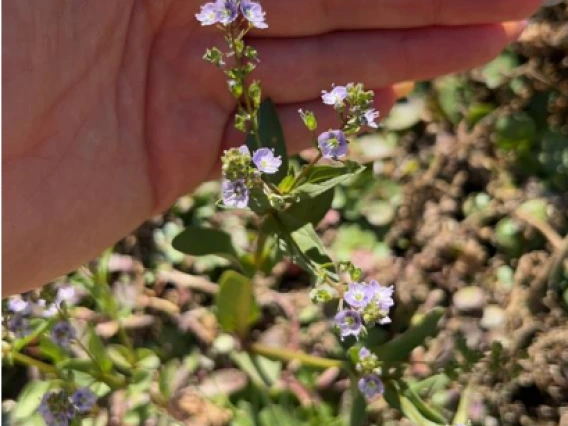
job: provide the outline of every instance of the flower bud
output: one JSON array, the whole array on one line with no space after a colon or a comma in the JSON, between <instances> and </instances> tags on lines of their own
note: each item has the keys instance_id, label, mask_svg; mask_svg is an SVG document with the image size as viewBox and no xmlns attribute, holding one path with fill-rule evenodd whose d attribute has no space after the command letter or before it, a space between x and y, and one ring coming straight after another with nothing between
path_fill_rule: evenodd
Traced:
<instances>
[{"instance_id":1,"label":"flower bud","mask_svg":"<svg viewBox=\"0 0 568 426\"><path fill-rule=\"evenodd\" d=\"M310 295L311 300L314 304L321 303L325 303L330 301L338 297L338 293L334 288L329 285L324 283L317 286L311 290Z\"/></svg>"},{"instance_id":2,"label":"flower bud","mask_svg":"<svg viewBox=\"0 0 568 426\"><path fill-rule=\"evenodd\" d=\"M285 209L286 205L285 199L279 195L271 193L268 197L270 205L275 209L279 211L283 211Z\"/></svg>"},{"instance_id":3,"label":"flower bud","mask_svg":"<svg viewBox=\"0 0 568 426\"><path fill-rule=\"evenodd\" d=\"M311 111L304 111L300 108L299 112L302 119L305 125L308 129L308 130L312 131L316 130L317 126L317 121L313 112Z\"/></svg>"}]
</instances>

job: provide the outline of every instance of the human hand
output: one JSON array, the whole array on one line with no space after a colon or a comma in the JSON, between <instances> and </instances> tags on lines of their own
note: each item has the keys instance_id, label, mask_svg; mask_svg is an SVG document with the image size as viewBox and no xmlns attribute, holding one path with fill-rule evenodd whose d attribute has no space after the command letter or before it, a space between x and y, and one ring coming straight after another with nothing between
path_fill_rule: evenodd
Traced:
<instances>
[{"instance_id":1,"label":"human hand","mask_svg":"<svg viewBox=\"0 0 568 426\"><path fill-rule=\"evenodd\" d=\"M123 0L119 2L48 0L24 0L4 3L3 81L4 85L3 168L4 188L4 295L36 287L90 259L152 215L166 209L177 197L216 175L220 153L229 146L241 144L243 136L230 128L235 99L226 91L224 76L201 59L205 48L219 44L217 32L200 27L194 16L202 0ZM256 77L262 81L264 93L278 103L287 141L297 141L291 149L300 150L308 137L296 111L300 107L315 110L322 128L333 123L333 113L322 106L318 95L332 83L361 82L377 92L377 108L384 115L396 99L393 83L427 78L475 66L491 59L523 29L519 22L499 23L522 19L538 6L541 0L350 0L264 0L269 29L251 35L251 42L259 51L262 62Z\"/></svg>"}]
</instances>

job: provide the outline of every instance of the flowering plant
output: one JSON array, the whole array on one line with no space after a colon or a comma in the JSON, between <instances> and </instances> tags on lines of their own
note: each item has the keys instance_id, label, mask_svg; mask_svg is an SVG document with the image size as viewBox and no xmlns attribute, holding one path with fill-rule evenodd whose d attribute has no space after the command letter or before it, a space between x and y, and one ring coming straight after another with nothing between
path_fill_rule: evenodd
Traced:
<instances>
[{"instance_id":1,"label":"flowering plant","mask_svg":"<svg viewBox=\"0 0 568 426\"><path fill-rule=\"evenodd\" d=\"M355 83L337 85L322 91L322 102L337 113L337 127L320 129L314 112L300 110L298 119L303 121L308 139L318 152L309 163L299 167L292 166L276 110L271 100L262 96L261 83L250 78L259 63L258 52L245 41L249 31L267 29L265 13L260 4L249 0L219 0L202 6L196 17L203 26L215 26L223 33L229 51L214 47L207 49L203 58L226 74L228 89L237 101L235 128L244 133L244 142L222 153L222 189L218 205L228 209L250 209L259 219L254 253L243 253L233 245L229 234L211 227L189 227L175 238L173 247L192 256L217 255L228 260L234 268L221 274L216 302L218 321L224 331L237 335L240 349L247 353L285 361L296 361L315 368L337 367L345 370L351 379L354 402L350 424L357 424L364 411L364 401L384 397L388 403L416 423L421 425L448 424L444 415L426 404L415 387L403 381L403 372L412 351L436 332L443 309L434 309L397 337L378 345L368 338L369 330L391 324L391 309L395 304L393 287L387 287L374 280L365 281L361 270L350 261L336 262L327 254L315 228L330 208L336 187L364 171L366 167L349 159L349 146L360 132L377 128L379 112L374 109L374 93ZM96 401L113 389L144 388L157 408L169 412L167 383L156 393L147 384L148 376L161 362L149 349L135 348L117 320L120 342L107 348L88 325L80 334L71 324L68 309L74 296L72 289L61 287L54 292L47 288L39 298L29 297L11 299L5 307L5 320L12 334L2 352L14 361L34 366L53 378L40 388L42 396L32 405L50 426L76 424L80 417L96 409ZM292 261L310 274L314 282L310 295L313 303L335 307L334 326L346 350L343 358L325 358L268 346L255 342L249 331L260 315L252 279L259 273L269 273L274 263L274 253ZM104 312L116 320L117 306L105 286L107 272L103 267L83 282ZM53 362L49 364L22 353L24 347L38 337L41 355ZM465 398L452 422L465 422L468 402ZM42 308L42 321L30 320L30 313ZM160 368L160 380L172 372Z\"/></svg>"}]
</instances>

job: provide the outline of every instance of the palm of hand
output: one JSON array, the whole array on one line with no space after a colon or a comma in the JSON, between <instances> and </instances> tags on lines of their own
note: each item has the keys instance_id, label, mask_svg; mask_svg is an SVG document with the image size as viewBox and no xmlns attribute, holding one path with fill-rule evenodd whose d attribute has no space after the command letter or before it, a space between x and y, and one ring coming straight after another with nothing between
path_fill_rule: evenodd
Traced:
<instances>
[{"instance_id":1,"label":"palm of hand","mask_svg":"<svg viewBox=\"0 0 568 426\"><path fill-rule=\"evenodd\" d=\"M6 280L8 292L32 287L92 257L149 216L169 206L177 196L213 176L222 149L243 141L243 135L230 130L235 103L226 88L223 74L201 59L206 47L224 45L219 33L200 27L194 16L202 0L150 0L111 2L70 2L59 8L55 2L23 1L7 3L3 48L4 112L3 145L4 217L6 247L4 261L11 272ZM388 87L397 81L421 79L475 65L491 58L519 32L514 24L451 28L431 28L431 24L457 25L515 18L526 14L538 0L521 0L511 7L509 0L491 0L492 9L468 14L470 0L439 1L405 0L361 0L354 2L303 0L265 0L270 29L253 40L262 60L258 75L266 93L278 103L288 141L305 135L296 112L300 105L315 110L322 128L333 126L333 113L323 109L318 99L320 91L334 82L361 81L373 89ZM383 112L393 101L392 89L382 89L377 105ZM370 7L383 11L380 16L367 13ZM407 30L383 30L379 28L421 27ZM340 60L342 52L349 52L349 60ZM33 258L34 268L26 267ZM354 31L332 32L337 29Z\"/></svg>"}]
</instances>

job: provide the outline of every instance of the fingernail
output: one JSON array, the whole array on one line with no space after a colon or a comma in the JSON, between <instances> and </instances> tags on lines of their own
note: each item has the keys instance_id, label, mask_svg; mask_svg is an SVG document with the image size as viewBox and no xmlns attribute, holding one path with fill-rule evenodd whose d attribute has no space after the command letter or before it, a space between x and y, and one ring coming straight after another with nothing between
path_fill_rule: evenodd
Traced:
<instances>
[{"instance_id":1,"label":"fingernail","mask_svg":"<svg viewBox=\"0 0 568 426\"><path fill-rule=\"evenodd\" d=\"M403 98L407 96L414 90L415 84L414 82L402 82L394 85L394 91L396 95L397 98Z\"/></svg>"}]
</instances>

